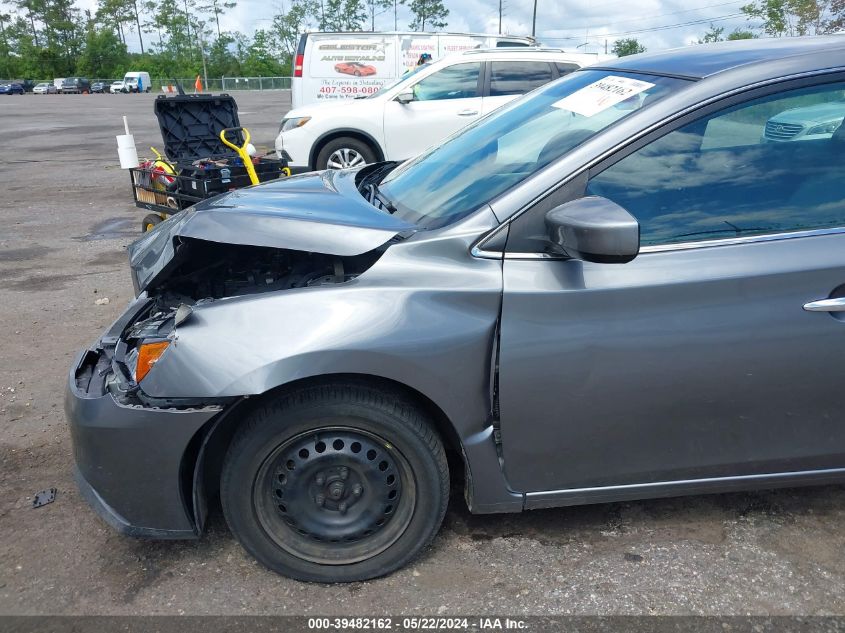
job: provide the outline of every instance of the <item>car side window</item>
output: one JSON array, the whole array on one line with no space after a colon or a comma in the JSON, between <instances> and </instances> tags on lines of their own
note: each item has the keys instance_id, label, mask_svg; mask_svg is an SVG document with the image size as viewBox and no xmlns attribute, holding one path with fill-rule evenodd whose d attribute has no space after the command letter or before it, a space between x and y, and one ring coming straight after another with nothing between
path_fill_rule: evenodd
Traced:
<instances>
[{"instance_id":1,"label":"car side window","mask_svg":"<svg viewBox=\"0 0 845 633\"><path fill-rule=\"evenodd\" d=\"M831 83L774 94L727 108L668 133L590 178L586 194L604 196L625 208L640 221L642 245L659 245L845 226L845 125L845 83Z\"/></svg>"},{"instance_id":2,"label":"car side window","mask_svg":"<svg viewBox=\"0 0 845 633\"><path fill-rule=\"evenodd\" d=\"M478 82L481 66L480 62L454 64L422 79L413 88L416 101L444 100L449 99L470 98L478 96Z\"/></svg>"},{"instance_id":3,"label":"car side window","mask_svg":"<svg viewBox=\"0 0 845 633\"><path fill-rule=\"evenodd\" d=\"M579 66L575 64L571 63L561 62L555 62L556 67L558 71L560 78L576 70L578 70Z\"/></svg>"},{"instance_id":4,"label":"car side window","mask_svg":"<svg viewBox=\"0 0 845 633\"><path fill-rule=\"evenodd\" d=\"M531 61L491 61L490 96L502 96L523 94L543 85L552 80L552 70L549 62Z\"/></svg>"}]
</instances>

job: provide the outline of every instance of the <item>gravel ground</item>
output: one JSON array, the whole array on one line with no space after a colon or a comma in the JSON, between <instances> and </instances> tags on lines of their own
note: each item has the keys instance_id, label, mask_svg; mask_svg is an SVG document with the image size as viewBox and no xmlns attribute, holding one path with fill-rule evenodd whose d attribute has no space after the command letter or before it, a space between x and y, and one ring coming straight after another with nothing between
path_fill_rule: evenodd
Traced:
<instances>
[{"instance_id":1,"label":"gravel ground","mask_svg":"<svg viewBox=\"0 0 845 633\"><path fill-rule=\"evenodd\" d=\"M829 487L590 506L505 516L470 516L457 493L433 548L412 566L382 580L338 586L309 585L282 578L259 567L233 540L218 509L212 513L210 533L196 542L150 542L121 537L100 521L81 499L71 479L71 448L62 410L65 375L74 353L91 342L121 311L132 295L124 248L138 235L143 212L133 207L128 176L117 168L114 134L122 133L121 114L128 114L139 148L161 144L149 95L31 96L0 97L0 134L5 152L0 158L0 323L0 613L5 614L453 614L845 614L845 488ZM287 92L237 94L243 124L251 129L257 145L271 146L280 116L290 107ZM32 510L32 494L50 486L59 489L55 503Z\"/></svg>"}]
</instances>

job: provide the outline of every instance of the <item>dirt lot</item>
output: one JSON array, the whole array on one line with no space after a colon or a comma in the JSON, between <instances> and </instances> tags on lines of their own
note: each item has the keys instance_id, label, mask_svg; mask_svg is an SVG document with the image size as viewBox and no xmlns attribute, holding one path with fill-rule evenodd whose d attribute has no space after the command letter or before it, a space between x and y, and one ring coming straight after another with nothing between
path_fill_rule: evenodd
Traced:
<instances>
[{"instance_id":1,"label":"dirt lot","mask_svg":"<svg viewBox=\"0 0 845 633\"><path fill-rule=\"evenodd\" d=\"M117 168L114 135L122 132L121 114L128 114L140 149L160 142L149 95L35 96L0 97L0 184L0 460L0 614L113 614L370 614L437 613L816 614L845 614L845 487L833 487L604 505L503 516L470 517L460 498L455 497L436 545L412 566L384 580L340 586L305 585L267 572L246 556L230 535L218 509L212 516L210 533L196 542L145 542L118 536L88 509L71 480L71 449L62 409L65 375L74 353L92 341L121 312L132 293L124 247L138 235L142 213L132 205L128 176ZM252 130L256 144L269 146L290 100L286 92L237 95L242 122ZM32 510L32 494L46 487L59 488L55 503ZM108 297L108 305L95 305L95 300Z\"/></svg>"}]
</instances>

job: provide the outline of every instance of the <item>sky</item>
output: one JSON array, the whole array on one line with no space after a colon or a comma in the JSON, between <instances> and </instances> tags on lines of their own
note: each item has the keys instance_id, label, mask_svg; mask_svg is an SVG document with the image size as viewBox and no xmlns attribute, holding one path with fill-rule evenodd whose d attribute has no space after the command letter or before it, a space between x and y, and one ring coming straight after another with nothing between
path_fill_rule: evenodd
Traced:
<instances>
[{"instance_id":1,"label":"sky","mask_svg":"<svg viewBox=\"0 0 845 633\"><path fill-rule=\"evenodd\" d=\"M586 0L537 0L537 36L541 43L574 51L604 52L605 39L610 47L617 38L636 37L649 51L681 46L695 42L708 30L711 20L715 25L725 27L725 32L751 26L738 9L749 0ZM461 32L499 33L498 0L442 0L450 12L446 31ZM236 30L249 34L258 28L269 28L273 16L288 6L288 0L238 0L237 7L221 18L221 27L226 30ZM503 0L502 32L515 35L531 34L533 0ZM393 9L376 18L376 30L394 30ZM398 30L406 30L411 15L406 7L398 7ZM82 0L81 4L95 5L97 0ZM133 38L129 37L130 49Z\"/></svg>"}]
</instances>

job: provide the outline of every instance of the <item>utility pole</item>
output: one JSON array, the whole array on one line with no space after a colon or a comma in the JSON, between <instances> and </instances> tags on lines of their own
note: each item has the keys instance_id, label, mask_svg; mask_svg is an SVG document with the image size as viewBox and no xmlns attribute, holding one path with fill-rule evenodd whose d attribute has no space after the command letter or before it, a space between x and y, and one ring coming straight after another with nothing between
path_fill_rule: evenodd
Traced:
<instances>
[{"instance_id":1,"label":"utility pole","mask_svg":"<svg viewBox=\"0 0 845 633\"><path fill-rule=\"evenodd\" d=\"M189 49L189 56L191 61L193 61L193 46L191 38L190 25L190 15L188 9L188 4L187 0L184 0L184 4L186 21L186 37ZM124 41L125 44L125 38Z\"/></svg>"},{"instance_id":2,"label":"utility pole","mask_svg":"<svg viewBox=\"0 0 845 633\"><path fill-rule=\"evenodd\" d=\"M502 6L503 0L499 0L499 14L498 29L498 33L502 35Z\"/></svg>"},{"instance_id":3,"label":"utility pole","mask_svg":"<svg viewBox=\"0 0 845 633\"><path fill-rule=\"evenodd\" d=\"M195 27L195 34L197 37L198 43L200 50L203 68L203 73L205 90L210 93L210 87L209 87L207 71L205 47L205 43L201 31L204 26L204 24Z\"/></svg>"},{"instance_id":4,"label":"utility pole","mask_svg":"<svg viewBox=\"0 0 845 633\"><path fill-rule=\"evenodd\" d=\"M537 4L538 0L534 0L533 7L532 30L532 37L535 37L536 31Z\"/></svg>"},{"instance_id":5,"label":"utility pole","mask_svg":"<svg viewBox=\"0 0 845 633\"><path fill-rule=\"evenodd\" d=\"M398 4L398 0L394 0L394 31L398 31L398 12L397 8Z\"/></svg>"}]
</instances>

